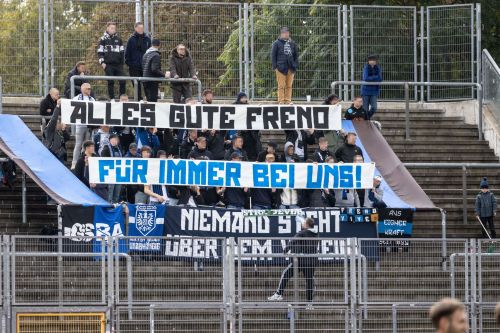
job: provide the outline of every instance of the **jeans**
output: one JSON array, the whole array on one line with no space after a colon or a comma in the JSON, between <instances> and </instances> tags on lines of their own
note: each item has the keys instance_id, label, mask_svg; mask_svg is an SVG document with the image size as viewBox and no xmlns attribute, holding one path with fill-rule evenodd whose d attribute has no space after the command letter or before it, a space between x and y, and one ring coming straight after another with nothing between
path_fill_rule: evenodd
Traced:
<instances>
[{"instance_id":1,"label":"jeans","mask_svg":"<svg viewBox=\"0 0 500 333\"><path fill-rule=\"evenodd\" d=\"M278 88L278 104L291 104L292 94L292 88L294 77L294 73L290 70L285 74L282 73L275 69Z\"/></svg>"},{"instance_id":2,"label":"jeans","mask_svg":"<svg viewBox=\"0 0 500 333\"><path fill-rule=\"evenodd\" d=\"M73 170L76 165L77 162L81 155L82 145L83 147L83 142L90 139L90 134L88 129L87 126L83 125L76 125L74 135L75 133L75 144L73 152L73 157L71 167Z\"/></svg>"},{"instance_id":3,"label":"jeans","mask_svg":"<svg viewBox=\"0 0 500 333\"><path fill-rule=\"evenodd\" d=\"M108 187L108 202L113 203L119 202L120 196L122 185L120 184L109 184Z\"/></svg>"},{"instance_id":4,"label":"jeans","mask_svg":"<svg viewBox=\"0 0 500 333\"><path fill-rule=\"evenodd\" d=\"M148 102L157 102L158 100L158 94L159 82L155 82L151 81L152 82L144 82L144 87L146 98Z\"/></svg>"},{"instance_id":5,"label":"jeans","mask_svg":"<svg viewBox=\"0 0 500 333\"><path fill-rule=\"evenodd\" d=\"M366 112L369 120L374 115L377 110L377 102L378 96L374 95L366 95L362 97L363 99L363 108Z\"/></svg>"}]
</instances>

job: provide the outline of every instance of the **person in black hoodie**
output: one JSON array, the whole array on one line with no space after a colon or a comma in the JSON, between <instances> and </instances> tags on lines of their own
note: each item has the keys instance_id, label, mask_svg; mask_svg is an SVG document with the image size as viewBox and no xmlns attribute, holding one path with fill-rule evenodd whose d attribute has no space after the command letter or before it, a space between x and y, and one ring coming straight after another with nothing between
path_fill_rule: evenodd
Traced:
<instances>
[{"instance_id":1,"label":"person in black hoodie","mask_svg":"<svg viewBox=\"0 0 500 333\"><path fill-rule=\"evenodd\" d=\"M160 42L157 38L152 41L152 46L147 50L142 60L143 77L160 78L167 77L169 73L164 73L161 68L161 56L159 50ZM159 82L151 81L149 82L144 82L144 88L146 96L148 102L158 102L158 92Z\"/></svg>"},{"instance_id":2,"label":"person in black hoodie","mask_svg":"<svg viewBox=\"0 0 500 333\"><path fill-rule=\"evenodd\" d=\"M143 77L142 63L143 57L146 52L151 46L151 39L144 31L144 26L142 22L137 22L134 27L135 31L128 39L125 51L125 62L129 68L129 75L132 77ZM142 100L141 86L139 82L138 93L138 101Z\"/></svg>"},{"instance_id":3,"label":"person in black hoodie","mask_svg":"<svg viewBox=\"0 0 500 333\"><path fill-rule=\"evenodd\" d=\"M243 130L238 133L243 139L243 149L247 152L248 160L251 161L256 161L259 153L262 149L262 144L260 138L260 131L254 130ZM244 92L240 92L237 96L237 98L234 104L248 104L248 97Z\"/></svg>"},{"instance_id":4,"label":"person in black hoodie","mask_svg":"<svg viewBox=\"0 0 500 333\"><path fill-rule=\"evenodd\" d=\"M308 151L307 146L315 143L316 139L315 129L311 129L306 131L304 130L285 130L286 139L285 140L286 142L290 142L294 145L295 149L295 153L303 160L308 160Z\"/></svg>"},{"instance_id":5,"label":"person in black hoodie","mask_svg":"<svg viewBox=\"0 0 500 333\"><path fill-rule=\"evenodd\" d=\"M346 110L345 115L345 119L348 120L359 120L361 119L366 120L368 119L367 114L363 107L363 100L361 96L355 96L355 97L351 106L351 107Z\"/></svg>"},{"instance_id":6,"label":"person in black hoodie","mask_svg":"<svg viewBox=\"0 0 500 333\"><path fill-rule=\"evenodd\" d=\"M97 51L99 62L105 72L106 76L124 76L123 68L124 56L124 45L116 30L116 23L110 21L107 25L106 31L100 39ZM115 99L114 84L114 80L108 80L108 94L110 99ZM126 82L120 79L119 84L119 89L120 95L125 94L126 90Z\"/></svg>"},{"instance_id":7,"label":"person in black hoodie","mask_svg":"<svg viewBox=\"0 0 500 333\"><path fill-rule=\"evenodd\" d=\"M61 162L65 162L67 159L67 155L66 142L69 141L70 137L69 133L66 130L66 125L61 122L60 117L61 110L60 106L61 100L59 99L56 107L49 122L48 122L43 134L43 143Z\"/></svg>"},{"instance_id":8,"label":"person in black hoodie","mask_svg":"<svg viewBox=\"0 0 500 333\"><path fill-rule=\"evenodd\" d=\"M309 217L305 219L301 225L301 229L288 244L283 251L284 253L314 255L318 253L318 249L319 243L318 234L315 229L315 224L313 219ZM306 281L306 296L308 304L308 309L312 309L311 301L313 301L314 285L314 277L315 269L318 264L318 257L311 256L309 257L298 257L298 268L299 272L302 272ZM288 282L293 276L294 273L293 260L290 260L290 262L281 275L280 283L274 295L268 298L269 301L281 301Z\"/></svg>"},{"instance_id":9,"label":"person in black hoodie","mask_svg":"<svg viewBox=\"0 0 500 333\"><path fill-rule=\"evenodd\" d=\"M59 90L56 88L51 88L48 95L40 102L39 111L40 115L44 117L48 117L51 116L57 105L57 101L60 99ZM41 129L42 135L43 135L46 124L46 120L45 118L41 118Z\"/></svg>"},{"instance_id":10,"label":"person in black hoodie","mask_svg":"<svg viewBox=\"0 0 500 333\"><path fill-rule=\"evenodd\" d=\"M315 152L313 156L313 159L315 162L322 163L326 162L327 158L334 155L331 151L328 150L328 140L324 137L320 137L318 140L319 147Z\"/></svg>"},{"instance_id":11,"label":"person in black hoodie","mask_svg":"<svg viewBox=\"0 0 500 333\"><path fill-rule=\"evenodd\" d=\"M69 71L66 77L64 84L64 97L69 99L71 96L71 84L70 79L74 76L78 76L78 79L74 79L74 97L81 93L81 85L87 82L83 77L88 74L87 73L86 63L82 61L78 61L72 70Z\"/></svg>"},{"instance_id":12,"label":"person in black hoodie","mask_svg":"<svg viewBox=\"0 0 500 333\"><path fill-rule=\"evenodd\" d=\"M195 144L192 150L188 153L187 158L190 159L199 159L212 160L213 156L211 152L207 150L207 141L206 137L202 136L199 136L196 140Z\"/></svg>"},{"instance_id":13,"label":"person in black hoodie","mask_svg":"<svg viewBox=\"0 0 500 333\"><path fill-rule=\"evenodd\" d=\"M207 143L208 149L211 153L214 160L224 160L225 152L225 141L226 131L209 130L211 131L203 131L202 133L207 139Z\"/></svg>"},{"instance_id":14,"label":"person in black hoodie","mask_svg":"<svg viewBox=\"0 0 500 333\"><path fill-rule=\"evenodd\" d=\"M171 51L170 64L170 73L171 77L175 79L184 78L190 78L197 79L196 72L189 51L184 44L180 44ZM172 82L171 84L174 103L182 103L182 99L186 100L187 99L192 97L192 93L190 83L176 82Z\"/></svg>"},{"instance_id":15,"label":"person in black hoodie","mask_svg":"<svg viewBox=\"0 0 500 333\"><path fill-rule=\"evenodd\" d=\"M346 141L343 145L339 147L335 153L335 159L340 162L349 163L353 163L355 155L359 155L364 156L361 148L355 144L357 137L356 133L352 132L349 132L346 137Z\"/></svg>"},{"instance_id":16,"label":"person in black hoodie","mask_svg":"<svg viewBox=\"0 0 500 333\"><path fill-rule=\"evenodd\" d=\"M191 129L189 131L188 129L188 134L184 140L182 142L180 149L180 158L182 159L186 159L194 147L198 137L197 132L197 130Z\"/></svg>"}]
</instances>

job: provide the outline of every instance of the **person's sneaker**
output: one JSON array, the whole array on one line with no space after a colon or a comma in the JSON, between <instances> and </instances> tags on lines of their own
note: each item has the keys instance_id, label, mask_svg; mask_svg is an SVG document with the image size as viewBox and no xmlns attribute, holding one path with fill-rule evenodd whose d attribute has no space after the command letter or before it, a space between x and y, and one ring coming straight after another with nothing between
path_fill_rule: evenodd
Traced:
<instances>
[{"instance_id":1,"label":"person's sneaker","mask_svg":"<svg viewBox=\"0 0 500 333\"><path fill-rule=\"evenodd\" d=\"M308 303L306 307L306 310L314 310L314 308L312 304L313 303Z\"/></svg>"},{"instance_id":2,"label":"person's sneaker","mask_svg":"<svg viewBox=\"0 0 500 333\"><path fill-rule=\"evenodd\" d=\"M267 300L272 301L279 301L283 300L283 299L282 295L276 293L271 296L267 298L269 299Z\"/></svg>"},{"instance_id":3,"label":"person's sneaker","mask_svg":"<svg viewBox=\"0 0 500 333\"><path fill-rule=\"evenodd\" d=\"M378 121L372 121L373 124L377 127L379 131L382 131L382 126L380 122Z\"/></svg>"}]
</instances>

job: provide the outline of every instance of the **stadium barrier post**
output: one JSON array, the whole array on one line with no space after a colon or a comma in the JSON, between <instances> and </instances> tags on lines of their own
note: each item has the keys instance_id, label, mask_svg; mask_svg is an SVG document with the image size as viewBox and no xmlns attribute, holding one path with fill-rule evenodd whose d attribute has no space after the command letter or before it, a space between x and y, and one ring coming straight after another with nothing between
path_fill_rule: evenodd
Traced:
<instances>
[{"instance_id":1,"label":"stadium barrier post","mask_svg":"<svg viewBox=\"0 0 500 333\"><path fill-rule=\"evenodd\" d=\"M466 225L468 224L468 216L467 197L468 193L467 188L467 169L466 165L462 165L462 208L463 220L463 224Z\"/></svg>"},{"instance_id":2,"label":"stadium barrier post","mask_svg":"<svg viewBox=\"0 0 500 333\"><path fill-rule=\"evenodd\" d=\"M149 308L149 313L150 329L150 333L154 333L155 331L155 321L154 310L155 304L151 304Z\"/></svg>"},{"instance_id":3,"label":"stadium barrier post","mask_svg":"<svg viewBox=\"0 0 500 333\"><path fill-rule=\"evenodd\" d=\"M292 304L288 304L288 315L290 323L290 333L295 333L295 310ZM295 282L295 278L294 276L294 280Z\"/></svg>"},{"instance_id":4,"label":"stadium barrier post","mask_svg":"<svg viewBox=\"0 0 500 333\"><path fill-rule=\"evenodd\" d=\"M244 32L243 30L244 56L244 92L250 97L249 88L249 42L248 44L249 38L249 22L248 18L249 12L249 7L247 2L244 3L243 12L244 15L243 20L243 26Z\"/></svg>"},{"instance_id":5,"label":"stadium barrier post","mask_svg":"<svg viewBox=\"0 0 500 333\"><path fill-rule=\"evenodd\" d=\"M3 332L10 332L9 325L11 322L10 317L11 319L11 287L10 275L11 273L9 269L10 265L10 235L3 235L2 239L3 271L3 307L7 318L4 324L2 321L2 325L6 330ZM15 285L11 285L14 287L15 289Z\"/></svg>"},{"instance_id":6,"label":"stadium barrier post","mask_svg":"<svg viewBox=\"0 0 500 333\"><path fill-rule=\"evenodd\" d=\"M228 287L229 295L228 293L229 299L229 308L230 314L229 318L230 322L230 332L232 333L236 332L235 302L236 301L235 294L235 261L234 252L235 254L234 238L230 238L229 243L226 254L228 261L227 265L228 277L229 289Z\"/></svg>"},{"instance_id":7,"label":"stadium barrier post","mask_svg":"<svg viewBox=\"0 0 500 333\"><path fill-rule=\"evenodd\" d=\"M58 232L58 236L57 239L58 243L57 258L57 269L58 285L57 283L58 289L58 300L59 306L63 306L63 278L62 263L63 259L62 254L63 251L62 236L61 232Z\"/></svg>"},{"instance_id":8,"label":"stadium barrier post","mask_svg":"<svg viewBox=\"0 0 500 333\"><path fill-rule=\"evenodd\" d=\"M229 290L228 274L229 276L228 267L229 258L227 246L228 247L227 242L222 245L222 251L223 265L222 269L223 277L223 283L222 287L223 297L223 333L226 333L231 310L230 309ZM234 238L229 238L228 242L232 241Z\"/></svg>"},{"instance_id":9,"label":"stadium barrier post","mask_svg":"<svg viewBox=\"0 0 500 333\"><path fill-rule=\"evenodd\" d=\"M298 277L299 273L298 266L298 258L294 256L292 259L293 265L293 278L294 298L294 303L297 303L299 300L299 294Z\"/></svg>"},{"instance_id":10,"label":"stadium barrier post","mask_svg":"<svg viewBox=\"0 0 500 333\"><path fill-rule=\"evenodd\" d=\"M141 89L137 80L135 79L133 80L134 86L134 100L137 101L138 101L139 90Z\"/></svg>"},{"instance_id":11,"label":"stadium barrier post","mask_svg":"<svg viewBox=\"0 0 500 333\"><path fill-rule=\"evenodd\" d=\"M442 267L443 271L446 271L446 266L447 250L446 223L446 212L444 209L440 209L441 217L441 236L442 242L441 240L442 246L441 245L442 255Z\"/></svg>"},{"instance_id":12,"label":"stadium barrier post","mask_svg":"<svg viewBox=\"0 0 500 333\"><path fill-rule=\"evenodd\" d=\"M357 314L357 308L358 302L357 304L356 271L356 255L358 247L357 246L357 238L349 238L348 240L349 244L349 248L347 249L350 253L349 254L349 260L345 260L349 262L350 272L350 277L351 293L350 297L351 315L351 332L357 332L357 324L356 320Z\"/></svg>"},{"instance_id":13,"label":"stadium barrier post","mask_svg":"<svg viewBox=\"0 0 500 333\"><path fill-rule=\"evenodd\" d=\"M397 304L392 304L391 308L392 310L392 333L398 333L397 330Z\"/></svg>"},{"instance_id":14,"label":"stadium barrier post","mask_svg":"<svg viewBox=\"0 0 500 333\"><path fill-rule=\"evenodd\" d=\"M408 82L405 82L404 87L405 110L405 129L406 139L407 141L411 140L410 137L410 111L409 92L409 86Z\"/></svg>"},{"instance_id":15,"label":"stadium barrier post","mask_svg":"<svg viewBox=\"0 0 500 333\"><path fill-rule=\"evenodd\" d=\"M27 208L26 189L26 175L24 171L22 173L22 190L21 188L22 194L22 223L25 224L27 223Z\"/></svg>"},{"instance_id":16,"label":"stadium barrier post","mask_svg":"<svg viewBox=\"0 0 500 333\"><path fill-rule=\"evenodd\" d=\"M470 263L471 283L471 290L470 288L471 294L470 304L471 322L471 332L476 333L477 331L476 304L477 306L477 254L478 256L477 249L477 244L476 239L473 238L470 240L471 244L471 259Z\"/></svg>"}]
</instances>

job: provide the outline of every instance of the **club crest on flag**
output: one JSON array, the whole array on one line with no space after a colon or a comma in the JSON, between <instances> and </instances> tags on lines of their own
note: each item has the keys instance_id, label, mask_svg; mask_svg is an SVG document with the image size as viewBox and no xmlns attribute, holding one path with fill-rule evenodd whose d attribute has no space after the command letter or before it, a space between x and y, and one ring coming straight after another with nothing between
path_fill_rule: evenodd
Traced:
<instances>
[{"instance_id":1,"label":"club crest on flag","mask_svg":"<svg viewBox=\"0 0 500 333\"><path fill-rule=\"evenodd\" d=\"M154 230L156 226L156 210L154 206L138 206L136 211L135 218L136 229L144 236L147 236L150 232Z\"/></svg>"}]
</instances>

